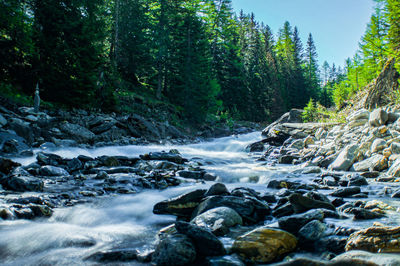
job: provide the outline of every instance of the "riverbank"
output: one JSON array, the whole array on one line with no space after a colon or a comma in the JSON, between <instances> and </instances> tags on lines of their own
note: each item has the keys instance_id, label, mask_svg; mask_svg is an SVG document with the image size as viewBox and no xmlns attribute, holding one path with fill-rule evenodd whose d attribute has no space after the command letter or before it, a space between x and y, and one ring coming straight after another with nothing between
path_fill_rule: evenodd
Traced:
<instances>
[{"instance_id":1,"label":"riverbank","mask_svg":"<svg viewBox=\"0 0 400 266\"><path fill-rule=\"evenodd\" d=\"M5 236L0 242L0 251L7 264L74 264L78 265L119 264L135 265L139 264L176 265L180 264L211 265L235 265L277 263L283 260L282 265L343 265L399 263L398 256L381 254L399 249L398 235L399 205L394 195L397 190L397 183L369 177L357 172L337 171L309 163L315 159L283 161L284 156L294 156L293 151L301 152L309 148L322 148L316 139L314 145L308 142L320 128L326 128L328 138L335 125L314 125L294 123L296 119L287 114L288 120L283 119L271 127L287 128L301 138L289 136L279 144L281 136L261 137L261 132L187 145L134 145L91 148L67 147L53 147L32 156L2 160L1 220L0 229ZM306 148L294 148L293 142L308 143ZM275 133L285 131L269 130Z\"/></svg>"}]
</instances>

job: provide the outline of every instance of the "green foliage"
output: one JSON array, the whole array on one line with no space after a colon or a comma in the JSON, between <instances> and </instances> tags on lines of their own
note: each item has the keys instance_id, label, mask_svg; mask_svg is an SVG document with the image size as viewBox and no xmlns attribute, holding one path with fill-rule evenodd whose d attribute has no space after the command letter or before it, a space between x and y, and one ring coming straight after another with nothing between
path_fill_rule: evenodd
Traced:
<instances>
[{"instance_id":1,"label":"green foliage","mask_svg":"<svg viewBox=\"0 0 400 266\"><path fill-rule=\"evenodd\" d=\"M313 99L311 98L308 103L304 109L304 111L302 114L303 123L304 122L315 122L317 117L317 111L316 104L315 104Z\"/></svg>"}]
</instances>

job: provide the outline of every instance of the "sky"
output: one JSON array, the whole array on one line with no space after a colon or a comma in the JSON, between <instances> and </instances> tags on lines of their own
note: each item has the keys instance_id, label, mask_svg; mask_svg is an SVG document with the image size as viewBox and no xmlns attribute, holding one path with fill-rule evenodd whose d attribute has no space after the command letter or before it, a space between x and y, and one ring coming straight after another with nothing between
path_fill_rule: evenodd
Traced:
<instances>
[{"instance_id":1,"label":"sky","mask_svg":"<svg viewBox=\"0 0 400 266\"><path fill-rule=\"evenodd\" d=\"M308 34L312 33L317 50L319 64L322 65L326 60L331 66L334 62L336 66L344 66L346 58L352 58L358 49L360 40L366 29L367 24L373 12L374 5L372 0L232 0L232 5L237 14L242 8L245 13L254 13L256 20L270 26L275 35L282 26L285 21L289 21L292 27L297 26L304 46L307 41Z\"/></svg>"}]
</instances>

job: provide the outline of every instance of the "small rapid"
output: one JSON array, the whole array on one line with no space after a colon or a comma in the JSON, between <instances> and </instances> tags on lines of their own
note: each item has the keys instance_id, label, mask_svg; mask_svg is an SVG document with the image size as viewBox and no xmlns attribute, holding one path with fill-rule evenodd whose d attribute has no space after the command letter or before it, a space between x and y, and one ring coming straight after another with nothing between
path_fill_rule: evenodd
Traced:
<instances>
[{"instance_id":1,"label":"small rapid","mask_svg":"<svg viewBox=\"0 0 400 266\"><path fill-rule=\"evenodd\" d=\"M56 208L52 216L48 219L8 221L0 221L0 255L3 265L91 265L90 261L84 260L87 256L101 250L135 248L143 252L150 249L156 238L156 231L174 222L175 217L166 215L156 215L152 213L153 206L158 202L200 188L208 188L211 182L203 183L187 183L180 186L160 191L156 190L148 190L137 194L123 195L112 197L100 198L91 203L77 205L72 207ZM260 131L249 134L216 139L208 142L186 145L117 146L88 149L69 147L58 149L50 149L44 151L59 155L65 158L72 158L81 155L96 157L104 155L136 157L145 153L177 149L186 158L199 163L203 169L218 176L220 181L229 183L228 187L232 188L245 185L257 189L258 185L238 183L242 179L251 176L263 174L265 180L268 173L261 163L256 161L245 149L248 144L261 140ZM13 158L25 166L35 161L35 156L23 158ZM34 154L44 150L36 149ZM271 174L277 171L271 169Z\"/></svg>"},{"instance_id":2,"label":"small rapid","mask_svg":"<svg viewBox=\"0 0 400 266\"><path fill-rule=\"evenodd\" d=\"M156 240L157 232L162 228L173 223L176 217L167 215L156 215L151 211L156 203L196 189L209 188L213 182L189 183L163 190L145 190L136 194L100 197L96 198L90 203L79 204L71 207L55 208L52 216L47 219L25 220L0 220L0 265L99 265L85 258L99 251L110 250L136 249L143 254L152 249ZM55 153L65 158L73 158L79 155L86 155L94 158L103 155L137 157L142 154L176 149L185 157L198 164L208 172L218 176L218 181L227 184L228 189L239 187L249 187L261 192L279 193L276 191L265 187L271 180L288 179L293 182L310 183L317 175L301 173L302 166L297 166L273 164L267 161L258 161L260 154L246 152L246 146L261 139L260 131L248 134L223 138L201 143L186 145L115 146L90 149L75 148L69 147L58 149L45 150L45 152ZM370 191L370 200L375 199L381 200L396 208L400 207L398 203L387 197L375 196L375 192L385 189L385 184L373 183L366 189ZM379 220L386 224L397 224L400 218L397 211L393 209L388 216ZM339 220L328 218L328 222L354 228L354 223L351 219ZM35 156L24 158L13 159L25 165L35 162ZM358 222L356 225L360 228L364 228L372 224L374 220ZM141 265L137 261L126 263L128 265ZM25 197L36 193L24 193ZM325 194L330 191L320 190ZM38 149L34 153L42 151ZM277 221L268 221L272 223Z\"/></svg>"}]
</instances>

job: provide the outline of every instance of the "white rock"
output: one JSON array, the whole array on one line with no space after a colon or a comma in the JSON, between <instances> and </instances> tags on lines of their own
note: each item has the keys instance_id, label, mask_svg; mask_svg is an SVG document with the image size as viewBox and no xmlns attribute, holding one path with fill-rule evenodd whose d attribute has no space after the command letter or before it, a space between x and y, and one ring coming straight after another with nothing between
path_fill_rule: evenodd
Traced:
<instances>
[{"instance_id":1,"label":"white rock","mask_svg":"<svg viewBox=\"0 0 400 266\"><path fill-rule=\"evenodd\" d=\"M370 127L371 126L377 127L383 125L387 122L388 118L388 113L382 109L381 108L377 108L379 109L375 109L370 115L369 120Z\"/></svg>"},{"instance_id":2,"label":"white rock","mask_svg":"<svg viewBox=\"0 0 400 266\"><path fill-rule=\"evenodd\" d=\"M335 160L329 167L329 169L333 170L342 171L346 171L351 167L355 160L358 153L359 147L357 144L351 144L349 145L348 145L340 152L338 156Z\"/></svg>"},{"instance_id":3,"label":"white rock","mask_svg":"<svg viewBox=\"0 0 400 266\"><path fill-rule=\"evenodd\" d=\"M353 165L353 169L358 172L362 172L378 170L384 170L381 168L385 168L381 165L384 165L384 160L385 160L383 155L378 154L360 162L356 163ZM387 168L387 164L386 162L386 166Z\"/></svg>"},{"instance_id":4,"label":"white rock","mask_svg":"<svg viewBox=\"0 0 400 266\"><path fill-rule=\"evenodd\" d=\"M371 147L371 152L374 153L381 151L387 147L388 147L387 142L383 139L375 139L372 144Z\"/></svg>"}]
</instances>

